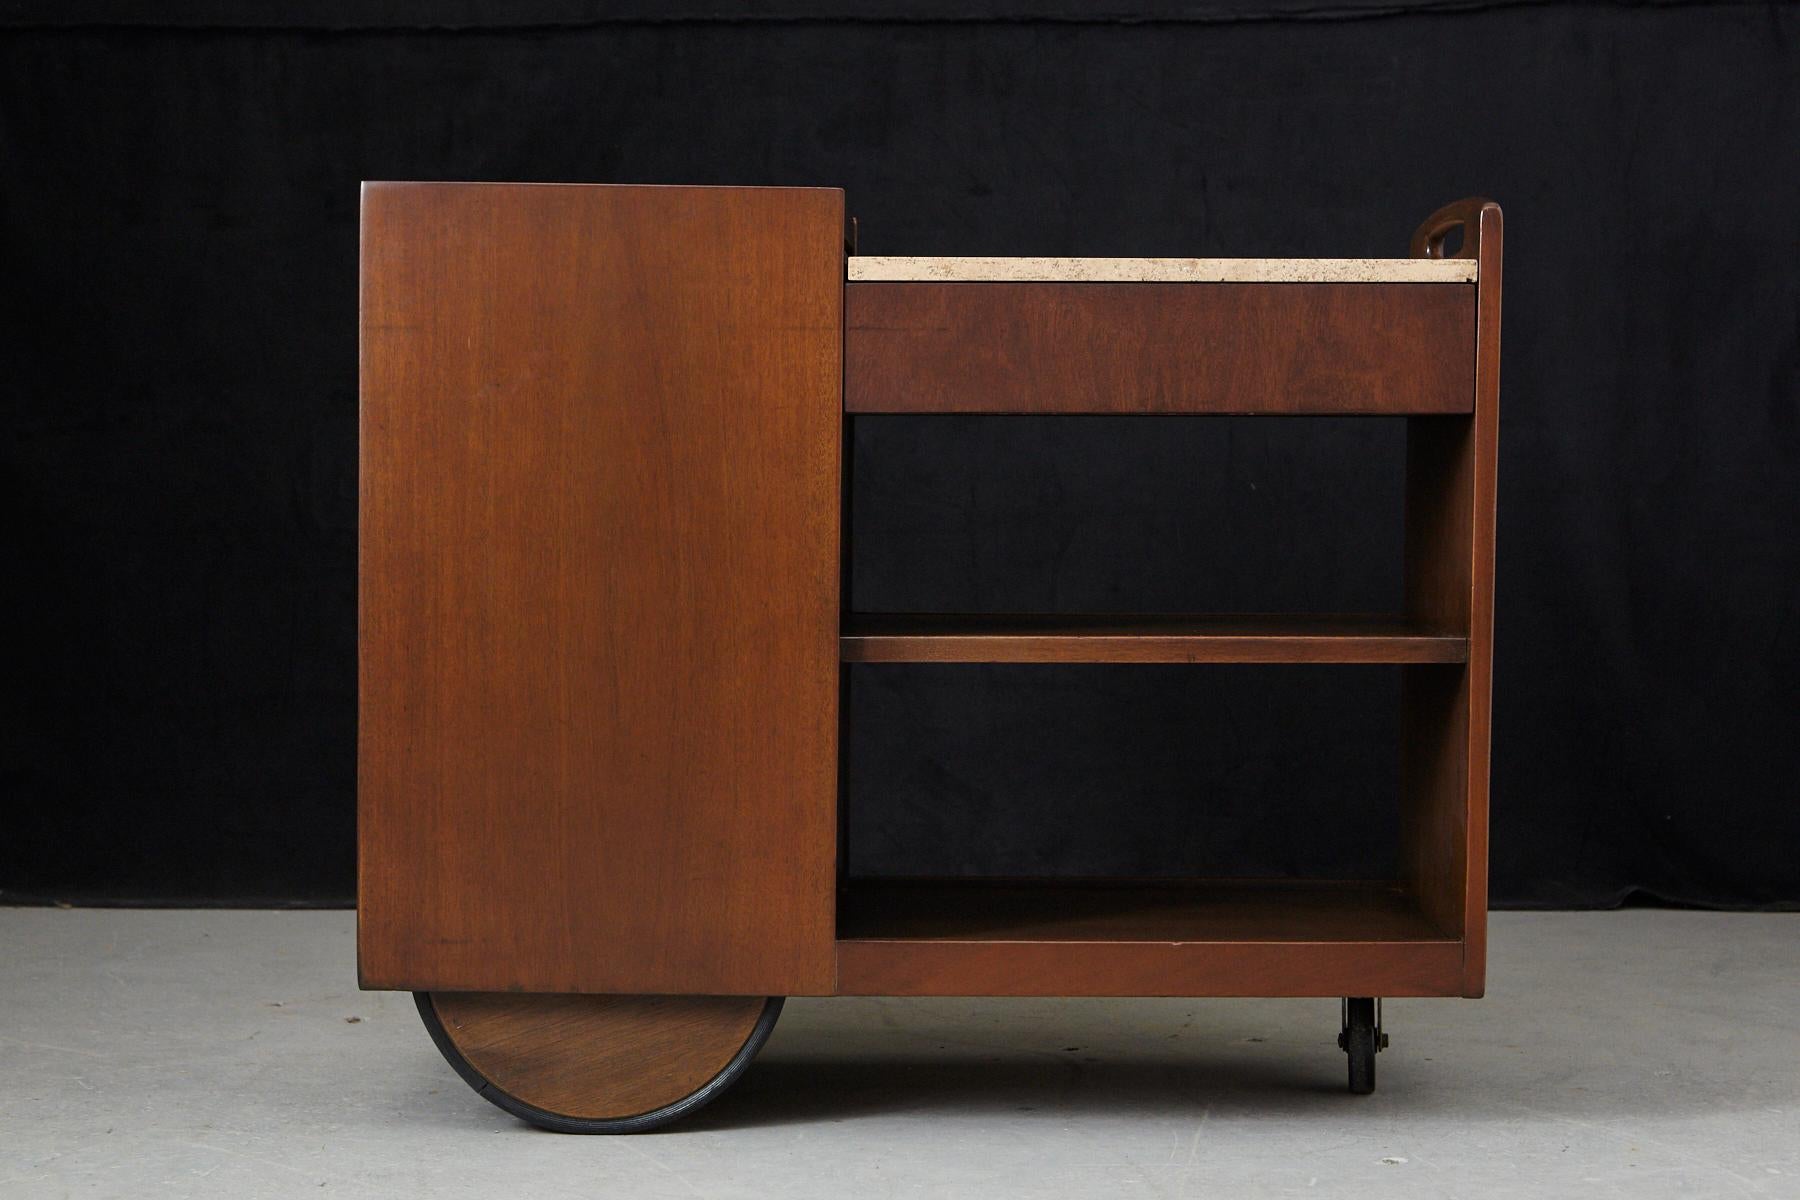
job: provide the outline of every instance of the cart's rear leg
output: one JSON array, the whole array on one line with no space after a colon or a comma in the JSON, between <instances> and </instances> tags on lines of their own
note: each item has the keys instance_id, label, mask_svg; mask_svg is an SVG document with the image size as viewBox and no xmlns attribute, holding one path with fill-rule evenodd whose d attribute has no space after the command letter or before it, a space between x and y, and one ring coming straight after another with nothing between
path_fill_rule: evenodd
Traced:
<instances>
[{"instance_id":1,"label":"cart's rear leg","mask_svg":"<svg viewBox=\"0 0 1800 1200\"><path fill-rule=\"evenodd\" d=\"M1349 1091L1353 1094L1368 1094L1374 1091L1376 1079L1375 1055L1386 1048L1388 1039L1382 1028L1379 998L1355 997L1343 1001L1342 1026L1338 1041L1339 1046L1346 1051L1349 1062Z\"/></svg>"}]
</instances>

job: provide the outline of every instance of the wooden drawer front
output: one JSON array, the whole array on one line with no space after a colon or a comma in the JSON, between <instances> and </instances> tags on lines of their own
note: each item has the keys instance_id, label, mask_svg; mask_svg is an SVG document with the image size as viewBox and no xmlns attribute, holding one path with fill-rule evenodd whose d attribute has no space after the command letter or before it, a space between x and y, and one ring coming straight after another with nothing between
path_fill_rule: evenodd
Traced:
<instances>
[{"instance_id":1,"label":"wooden drawer front","mask_svg":"<svg viewBox=\"0 0 1800 1200\"><path fill-rule=\"evenodd\" d=\"M851 413L1435 414L1472 412L1475 287L1456 284L1175 284L851 282L845 296L845 405Z\"/></svg>"}]
</instances>

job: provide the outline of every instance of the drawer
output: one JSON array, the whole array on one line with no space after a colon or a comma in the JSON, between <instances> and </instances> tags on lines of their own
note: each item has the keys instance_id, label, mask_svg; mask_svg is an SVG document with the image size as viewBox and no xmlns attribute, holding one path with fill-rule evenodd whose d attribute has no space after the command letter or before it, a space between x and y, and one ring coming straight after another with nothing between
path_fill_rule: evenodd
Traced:
<instances>
[{"instance_id":1,"label":"drawer","mask_svg":"<svg viewBox=\"0 0 1800 1200\"><path fill-rule=\"evenodd\" d=\"M1117 282L994 282L852 281L845 293L845 408L850 413L1467 414L1473 409L1476 288L1470 283Z\"/></svg>"}]
</instances>

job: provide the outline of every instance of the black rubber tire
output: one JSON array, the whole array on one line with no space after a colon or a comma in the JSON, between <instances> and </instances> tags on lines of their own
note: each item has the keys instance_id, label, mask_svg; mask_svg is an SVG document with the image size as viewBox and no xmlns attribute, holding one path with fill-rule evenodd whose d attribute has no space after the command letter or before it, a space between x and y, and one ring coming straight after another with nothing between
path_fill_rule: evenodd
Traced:
<instances>
[{"instance_id":1,"label":"black rubber tire","mask_svg":"<svg viewBox=\"0 0 1800 1200\"><path fill-rule=\"evenodd\" d=\"M693 1113L723 1093L744 1073L771 1033L783 1007L784 997L770 997L745 1043L717 1075L690 1094L674 1102L647 1112L619 1118L582 1118L547 1111L508 1094L479 1073L460 1052L445 1031L428 992L414 992L415 1003L433 1042L454 1070L476 1093L510 1114L543 1129L560 1133L593 1134L632 1134L656 1130Z\"/></svg>"},{"instance_id":2,"label":"black rubber tire","mask_svg":"<svg viewBox=\"0 0 1800 1200\"><path fill-rule=\"evenodd\" d=\"M1351 1094L1364 1095L1374 1092L1376 1081L1377 1036L1374 998L1350 998L1347 1003L1347 1027L1344 1031L1344 1048L1348 1058L1348 1089Z\"/></svg>"}]
</instances>

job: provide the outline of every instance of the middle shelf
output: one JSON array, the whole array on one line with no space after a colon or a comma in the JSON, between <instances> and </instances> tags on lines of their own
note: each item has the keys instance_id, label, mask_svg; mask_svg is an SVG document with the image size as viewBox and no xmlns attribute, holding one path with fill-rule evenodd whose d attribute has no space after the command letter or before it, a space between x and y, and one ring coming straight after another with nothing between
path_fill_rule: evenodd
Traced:
<instances>
[{"instance_id":1,"label":"middle shelf","mask_svg":"<svg viewBox=\"0 0 1800 1200\"><path fill-rule=\"evenodd\" d=\"M1387 615L1254 614L1201 616L1141 614L1074 615L1000 614L947 615L858 613L845 615L840 638L840 659L847 663L1463 663L1468 659L1467 636Z\"/></svg>"}]
</instances>

